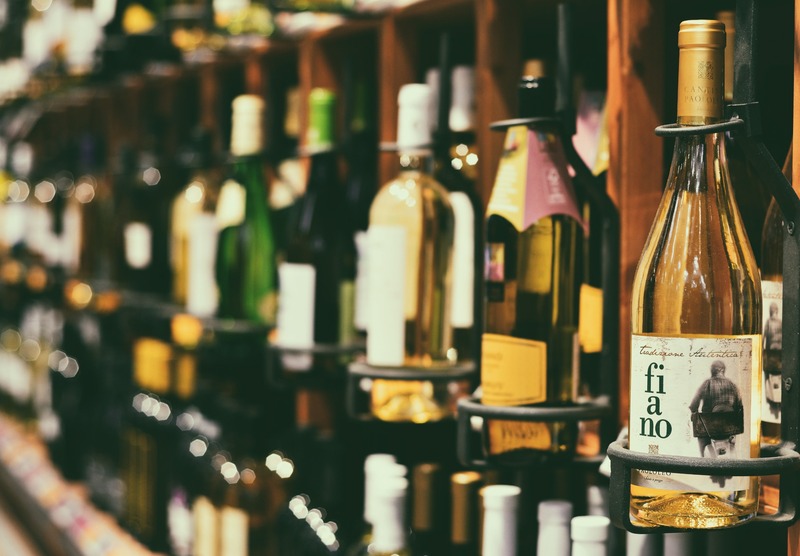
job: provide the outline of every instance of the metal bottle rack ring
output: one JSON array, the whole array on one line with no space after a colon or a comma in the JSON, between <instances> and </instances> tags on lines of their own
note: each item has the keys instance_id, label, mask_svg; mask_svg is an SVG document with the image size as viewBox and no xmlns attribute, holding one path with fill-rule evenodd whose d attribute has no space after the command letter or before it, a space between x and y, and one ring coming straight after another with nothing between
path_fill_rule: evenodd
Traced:
<instances>
[{"instance_id":1,"label":"metal bottle rack ring","mask_svg":"<svg viewBox=\"0 0 800 556\"><path fill-rule=\"evenodd\" d=\"M780 475L781 491L794 488L796 481L795 476L800 467L800 455L791 443L786 443L771 445L761 445L761 457L743 460L731 459L716 459L659 455L634 452L628 448L625 441L616 441L608 447L607 454L611 462L611 480L609 489L611 518L614 525L634 533L672 532L685 530L660 526L653 527L634 524L630 517L630 509L631 470L638 469L652 471L682 473L701 475L742 476L757 476ZM798 518L796 505L792 499L781 494L781 506L778 513L769 515L758 515L751 521L785 527L795 522Z\"/></svg>"}]
</instances>

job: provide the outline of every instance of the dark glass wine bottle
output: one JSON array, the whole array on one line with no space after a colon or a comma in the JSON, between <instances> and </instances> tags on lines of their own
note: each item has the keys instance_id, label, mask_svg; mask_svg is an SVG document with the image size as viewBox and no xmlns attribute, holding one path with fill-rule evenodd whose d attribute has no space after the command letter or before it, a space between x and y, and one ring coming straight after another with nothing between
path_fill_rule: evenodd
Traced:
<instances>
[{"instance_id":1,"label":"dark glass wine bottle","mask_svg":"<svg viewBox=\"0 0 800 556\"><path fill-rule=\"evenodd\" d=\"M452 293L449 318L453 328L453 347L458 361L474 360L479 354L483 299L481 276L483 268L483 232L481 224L483 216L482 204L475 188L478 169L478 156L475 146L475 70L469 66L458 66L451 68L446 45L442 45L440 65L438 107L438 120L434 137L434 178L448 190L450 203L454 214L454 231Z\"/></svg>"},{"instance_id":2,"label":"dark glass wine bottle","mask_svg":"<svg viewBox=\"0 0 800 556\"><path fill-rule=\"evenodd\" d=\"M280 265L280 299L278 319L278 341L283 347L308 348L316 344L350 343L354 338L353 316L355 267L355 248L351 230L342 222L341 215L344 209L343 194L339 179L338 154L334 148L334 122L335 94L330 90L319 88L312 90L309 100L310 121L306 149L311 158L308 184L301 205L297 230L291 239L286 254L286 262ZM306 370L313 364L310 356L283 357L284 366L293 370Z\"/></svg>"},{"instance_id":3,"label":"dark glass wine bottle","mask_svg":"<svg viewBox=\"0 0 800 556\"><path fill-rule=\"evenodd\" d=\"M216 273L220 296L218 313L221 318L245 319L269 325L274 323L276 307L276 277L274 244L266 193L262 153L263 145L262 121L264 106L262 98L251 95L241 95L234 100L230 151L233 158L231 179L227 180L221 188L217 206L217 225L220 230L216 260Z\"/></svg>"},{"instance_id":4,"label":"dark glass wine bottle","mask_svg":"<svg viewBox=\"0 0 800 556\"><path fill-rule=\"evenodd\" d=\"M583 237L582 224L557 125L540 121L529 126L514 126L508 130L493 192L487 209L485 289L486 311L482 350L483 404L504 406L542 404L551 406L568 405L575 401L578 358L578 306L580 283L579 247ZM525 458L545 454L568 454L574 450L577 430L574 424L559 422L524 423L491 420L487 422L486 446L490 457ZM554 85L548 77L525 77L521 80L519 92L521 117L552 117L554 113Z\"/></svg>"}]
</instances>

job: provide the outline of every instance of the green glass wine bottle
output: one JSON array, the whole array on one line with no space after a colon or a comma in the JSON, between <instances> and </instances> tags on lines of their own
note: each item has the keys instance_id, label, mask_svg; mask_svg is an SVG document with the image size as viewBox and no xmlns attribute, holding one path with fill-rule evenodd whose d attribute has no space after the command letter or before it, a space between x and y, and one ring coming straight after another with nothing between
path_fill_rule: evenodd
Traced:
<instances>
[{"instance_id":1,"label":"green glass wine bottle","mask_svg":"<svg viewBox=\"0 0 800 556\"><path fill-rule=\"evenodd\" d=\"M275 250L266 195L266 183L261 153L263 146L262 116L265 104L261 98L253 95L242 95L233 100L233 119L230 151L233 158L232 177L222 185L217 206L217 223L220 230L216 262L216 271L219 290L219 317L245 319L270 325L274 323L276 308L276 277Z\"/></svg>"}]
</instances>

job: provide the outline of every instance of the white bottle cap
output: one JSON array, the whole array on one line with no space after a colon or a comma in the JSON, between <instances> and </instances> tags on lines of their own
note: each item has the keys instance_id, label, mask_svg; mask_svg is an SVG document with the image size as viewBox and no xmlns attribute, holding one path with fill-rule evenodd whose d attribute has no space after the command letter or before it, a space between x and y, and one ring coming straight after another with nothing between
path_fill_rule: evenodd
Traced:
<instances>
[{"instance_id":1,"label":"white bottle cap","mask_svg":"<svg viewBox=\"0 0 800 556\"><path fill-rule=\"evenodd\" d=\"M369 473L375 469L383 465L388 464L396 463L396 457L390 454L377 453L373 454L370 454L365 458L364 469L366 473Z\"/></svg>"},{"instance_id":2,"label":"white bottle cap","mask_svg":"<svg viewBox=\"0 0 800 556\"><path fill-rule=\"evenodd\" d=\"M373 525L373 538L372 547L379 553L389 553L401 550L406 547L405 509L408 487L408 480L402 477L391 477L376 485L375 518Z\"/></svg>"},{"instance_id":3,"label":"white bottle cap","mask_svg":"<svg viewBox=\"0 0 800 556\"><path fill-rule=\"evenodd\" d=\"M262 120L264 108L264 100L256 95L240 95L233 100L232 105L231 153L235 156L242 156L259 153L263 147L263 127Z\"/></svg>"},{"instance_id":4,"label":"white bottle cap","mask_svg":"<svg viewBox=\"0 0 800 556\"><path fill-rule=\"evenodd\" d=\"M455 66L452 71L452 99L449 117L449 126L452 131L457 132L469 131L475 129L475 71L474 67L468 66Z\"/></svg>"},{"instance_id":5,"label":"white bottle cap","mask_svg":"<svg viewBox=\"0 0 800 556\"><path fill-rule=\"evenodd\" d=\"M429 105L429 118L431 130L436 130L438 123L438 103L440 91L440 73L438 68L431 68L426 71L425 83L431 88L431 97Z\"/></svg>"},{"instance_id":6,"label":"white bottle cap","mask_svg":"<svg viewBox=\"0 0 800 556\"><path fill-rule=\"evenodd\" d=\"M546 500L539 503L538 508L538 523L558 524L569 523L572 518L573 507L571 502L563 500Z\"/></svg>"},{"instance_id":7,"label":"white bottle cap","mask_svg":"<svg viewBox=\"0 0 800 556\"><path fill-rule=\"evenodd\" d=\"M571 523L571 537L573 541L584 542L606 542L609 533L610 519L604 516L590 516L586 515L572 518Z\"/></svg>"},{"instance_id":8,"label":"white bottle cap","mask_svg":"<svg viewBox=\"0 0 800 556\"><path fill-rule=\"evenodd\" d=\"M518 506L521 490L518 486L510 485L492 485L482 488L482 493L485 510L498 510L515 511Z\"/></svg>"},{"instance_id":9,"label":"white bottle cap","mask_svg":"<svg viewBox=\"0 0 800 556\"><path fill-rule=\"evenodd\" d=\"M431 90L428 85L415 83L402 86L398 96L398 130L397 143L399 152L407 152L424 151L430 149L431 139L431 126L429 120L429 116L431 97Z\"/></svg>"}]
</instances>

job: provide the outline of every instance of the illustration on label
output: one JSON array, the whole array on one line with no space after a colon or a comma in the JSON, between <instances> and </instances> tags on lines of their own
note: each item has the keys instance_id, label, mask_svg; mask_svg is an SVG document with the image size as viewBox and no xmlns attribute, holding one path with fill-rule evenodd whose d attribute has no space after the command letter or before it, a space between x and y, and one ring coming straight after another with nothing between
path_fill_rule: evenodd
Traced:
<instances>
[{"instance_id":1,"label":"illustration on label","mask_svg":"<svg viewBox=\"0 0 800 556\"><path fill-rule=\"evenodd\" d=\"M783 299L782 282L762 280L763 318L762 364L763 368L762 379L762 420L771 423L781 424L781 403L782 381L781 373L782 365L782 303Z\"/></svg>"},{"instance_id":2,"label":"illustration on label","mask_svg":"<svg viewBox=\"0 0 800 556\"><path fill-rule=\"evenodd\" d=\"M633 335L631 358L631 394L630 449L642 453L711 458L750 459L752 373L759 369L760 335L742 336L664 337ZM632 471L632 485L667 490L732 491L746 489L749 483L749 477L706 476L639 470Z\"/></svg>"}]
</instances>

